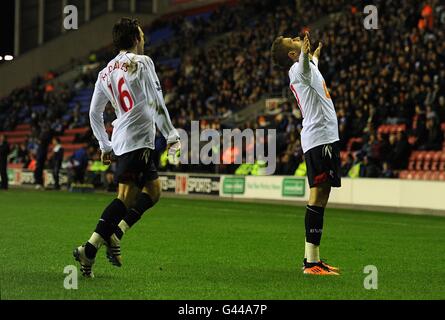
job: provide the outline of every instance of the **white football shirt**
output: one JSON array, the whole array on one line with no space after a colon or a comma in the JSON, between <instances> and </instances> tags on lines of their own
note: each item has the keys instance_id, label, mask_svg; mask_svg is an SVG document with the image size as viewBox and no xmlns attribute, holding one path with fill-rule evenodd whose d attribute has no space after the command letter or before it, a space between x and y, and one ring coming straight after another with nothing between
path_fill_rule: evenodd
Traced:
<instances>
[{"instance_id":1,"label":"white football shirt","mask_svg":"<svg viewBox=\"0 0 445 320\"><path fill-rule=\"evenodd\" d=\"M156 73L153 61L147 56L121 52L99 73L92 99L89 114L93 132L99 143L101 150L105 152L113 151L117 156L142 148L154 149L154 144L156 129L156 125L166 139L168 144L179 140L179 134L172 124L164 100L159 80ZM110 143L103 121L103 113L108 100L112 104L117 118L113 123L113 133Z\"/></svg>"},{"instance_id":2,"label":"white football shirt","mask_svg":"<svg viewBox=\"0 0 445 320\"><path fill-rule=\"evenodd\" d=\"M322 145L332 143L339 140L337 117L332 100L327 89L324 78L318 68L318 61L315 57L310 62L308 56L301 52L299 60L289 69L290 86L302 114L303 120L303 128L301 134L301 144L304 153L313 148Z\"/></svg>"}]
</instances>

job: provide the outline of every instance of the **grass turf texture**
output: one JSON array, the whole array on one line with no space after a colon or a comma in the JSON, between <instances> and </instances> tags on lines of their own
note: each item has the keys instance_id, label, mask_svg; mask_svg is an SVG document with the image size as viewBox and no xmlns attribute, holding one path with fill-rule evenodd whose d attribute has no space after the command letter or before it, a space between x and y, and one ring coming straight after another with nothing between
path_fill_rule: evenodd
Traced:
<instances>
[{"instance_id":1,"label":"grass turf texture","mask_svg":"<svg viewBox=\"0 0 445 320\"><path fill-rule=\"evenodd\" d=\"M103 247L98 254L94 271L97 278L87 279L80 277L78 290L67 290L63 288L64 266L75 264L71 254L74 247L83 243L88 239L103 209L114 196L104 194L72 194L64 192L10 190L0 193L1 245L1 299L445 299L445 274L444 263L445 241L445 217L416 216L332 209L326 211L321 255L334 265L342 268L341 277L318 277L302 275L301 264L304 246L304 208L295 206L163 198L124 238L122 244L124 264L122 268L113 267L106 261ZM378 269L378 290L365 290L363 284L366 275L363 271L365 265L375 265Z\"/></svg>"}]
</instances>

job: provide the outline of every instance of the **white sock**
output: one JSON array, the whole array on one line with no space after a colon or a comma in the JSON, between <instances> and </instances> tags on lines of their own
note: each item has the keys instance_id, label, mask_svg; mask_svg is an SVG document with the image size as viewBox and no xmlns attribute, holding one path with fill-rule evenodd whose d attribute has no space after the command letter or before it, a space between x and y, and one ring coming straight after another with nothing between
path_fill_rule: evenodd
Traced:
<instances>
[{"instance_id":1,"label":"white sock","mask_svg":"<svg viewBox=\"0 0 445 320\"><path fill-rule=\"evenodd\" d=\"M130 227L124 220L120 220L122 221L118 224L118 227L123 231L121 232L126 233Z\"/></svg>"},{"instance_id":2,"label":"white sock","mask_svg":"<svg viewBox=\"0 0 445 320\"><path fill-rule=\"evenodd\" d=\"M100 247L104 242L104 240L98 233L94 232L88 241L90 243L96 247L96 249L99 249Z\"/></svg>"},{"instance_id":3,"label":"white sock","mask_svg":"<svg viewBox=\"0 0 445 320\"><path fill-rule=\"evenodd\" d=\"M307 259L307 255L306 242L306 238L305 240L305 246L304 255L304 259Z\"/></svg>"},{"instance_id":4,"label":"white sock","mask_svg":"<svg viewBox=\"0 0 445 320\"><path fill-rule=\"evenodd\" d=\"M315 245L311 243L305 242L305 251L308 264L309 263L316 263L320 261L319 252L319 246Z\"/></svg>"}]
</instances>

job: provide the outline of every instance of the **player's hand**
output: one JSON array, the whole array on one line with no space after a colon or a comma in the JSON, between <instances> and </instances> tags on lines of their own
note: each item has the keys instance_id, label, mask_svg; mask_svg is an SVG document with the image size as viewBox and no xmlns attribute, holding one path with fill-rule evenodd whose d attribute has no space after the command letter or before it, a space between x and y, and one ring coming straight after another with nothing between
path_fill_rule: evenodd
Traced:
<instances>
[{"instance_id":1,"label":"player's hand","mask_svg":"<svg viewBox=\"0 0 445 320\"><path fill-rule=\"evenodd\" d=\"M320 56L320 51L321 51L323 44L322 46L322 42L319 42L319 44L313 55L313 57L315 57L318 61Z\"/></svg>"},{"instance_id":2,"label":"player's hand","mask_svg":"<svg viewBox=\"0 0 445 320\"><path fill-rule=\"evenodd\" d=\"M102 152L101 156L101 160L104 165L110 165L112 161L112 153L111 151L109 152Z\"/></svg>"},{"instance_id":3,"label":"player's hand","mask_svg":"<svg viewBox=\"0 0 445 320\"><path fill-rule=\"evenodd\" d=\"M170 143L167 146L168 159L169 163L176 165L179 164L179 160L180 156L181 145L180 141L176 141L178 142Z\"/></svg>"},{"instance_id":4,"label":"player's hand","mask_svg":"<svg viewBox=\"0 0 445 320\"><path fill-rule=\"evenodd\" d=\"M303 45L302 49L304 54L306 55L310 54L311 44L310 46L309 33L307 30L305 33L304 42L303 40Z\"/></svg>"}]
</instances>

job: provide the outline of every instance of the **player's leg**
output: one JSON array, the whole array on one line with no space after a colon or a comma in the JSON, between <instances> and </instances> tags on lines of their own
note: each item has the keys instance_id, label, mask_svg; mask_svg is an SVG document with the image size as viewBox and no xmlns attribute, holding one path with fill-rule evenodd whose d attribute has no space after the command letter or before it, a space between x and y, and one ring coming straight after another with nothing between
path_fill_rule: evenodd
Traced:
<instances>
[{"instance_id":1,"label":"player's leg","mask_svg":"<svg viewBox=\"0 0 445 320\"><path fill-rule=\"evenodd\" d=\"M91 268L94 263L97 252L104 242L107 246L107 257L111 246L109 245L111 236L114 232L118 224L127 213L127 208L132 205L136 197L140 190L135 182L137 175L138 164L136 160L138 155L137 152L130 152L117 157L116 164L116 172L115 179L118 184L118 193L116 198L105 208L93 233L88 241L82 246L75 249L74 254L75 258L80 262L81 270L85 276L91 276Z\"/></svg>"},{"instance_id":2,"label":"player's leg","mask_svg":"<svg viewBox=\"0 0 445 320\"><path fill-rule=\"evenodd\" d=\"M324 214L332 186L338 186L335 180L337 168L334 170L332 163L333 153L331 145L324 145L313 148L305 153L305 159L307 166L308 180L310 187L310 192L308 204L306 208L305 223L305 248L304 273L308 274L331 275L337 275L336 268L328 266L320 260L319 248L322 236L324 220Z\"/></svg>"},{"instance_id":3,"label":"player's leg","mask_svg":"<svg viewBox=\"0 0 445 320\"><path fill-rule=\"evenodd\" d=\"M139 221L144 213L154 206L158 202L161 192L161 188L159 179L155 179L157 180L147 181L143 189L136 198L133 205L129 207L126 214L122 219L114 230L114 233L111 235L107 244L107 248L106 255L108 260L114 265L120 267L122 264L121 248L120 243L123 237L123 235Z\"/></svg>"},{"instance_id":4,"label":"player's leg","mask_svg":"<svg viewBox=\"0 0 445 320\"><path fill-rule=\"evenodd\" d=\"M88 277L92 276L92 267L94 263L97 252L102 245L103 244L108 242L118 224L127 213L127 207L132 205L140 190L134 183L127 183L129 184L120 183L117 197L105 208L99 220L93 233L88 241L82 246L75 249L74 254L77 261L79 261L83 275Z\"/></svg>"},{"instance_id":5,"label":"player's leg","mask_svg":"<svg viewBox=\"0 0 445 320\"><path fill-rule=\"evenodd\" d=\"M101 245L109 239L122 219L127 213L127 208L131 207L140 191L140 190L135 183L129 182L125 183L119 183L117 199L116 197L104 210L94 232L91 237L85 245L86 249L86 253L89 258L94 258Z\"/></svg>"},{"instance_id":6,"label":"player's leg","mask_svg":"<svg viewBox=\"0 0 445 320\"><path fill-rule=\"evenodd\" d=\"M161 191L161 186L158 178L155 180L147 181L144 186L141 193L136 198L133 206L131 206L127 213L120 222L117 229L115 231L116 236L121 240L123 236L134 224L139 221L143 214L155 205L158 201L160 197Z\"/></svg>"},{"instance_id":7,"label":"player's leg","mask_svg":"<svg viewBox=\"0 0 445 320\"><path fill-rule=\"evenodd\" d=\"M135 164L139 169L141 174L139 176L136 183L138 187L143 191L139 193L132 204L128 204L128 209L125 216L121 220L111 236L109 242L109 246L107 250L107 257L112 264L117 266L121 266L122 260L120 249L120 242L124 234L140 220L143 214L155 205L159 200L161 192L161 187L156 167L153 160L153 152L149 149L148 149L138 151L135 155L138 160Z\"/></svg>"},{"instance_id":8,"label":"player's leg","mask_svg":"<svg viewBox=\"0 0 445 320\"><path fill-rule=\"evenodd\" d=\"M319 250L323 228L324 212L330 193L331 187L329 182L325 182L315 187L310 188L309 202L306 208L305 223L306 236L305 247L305 258L308 263L316 263L320 261Z\"/></svg>"}]
</instances>

